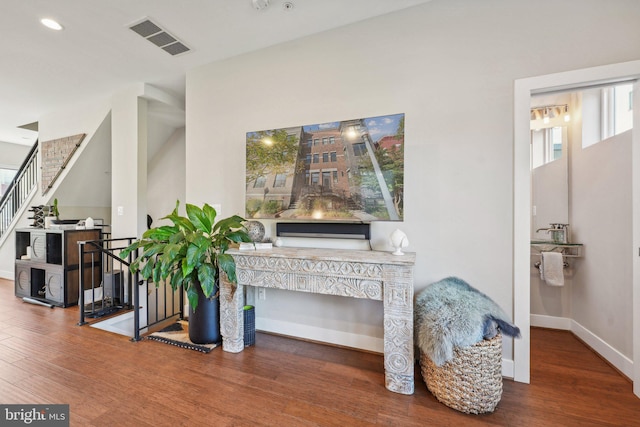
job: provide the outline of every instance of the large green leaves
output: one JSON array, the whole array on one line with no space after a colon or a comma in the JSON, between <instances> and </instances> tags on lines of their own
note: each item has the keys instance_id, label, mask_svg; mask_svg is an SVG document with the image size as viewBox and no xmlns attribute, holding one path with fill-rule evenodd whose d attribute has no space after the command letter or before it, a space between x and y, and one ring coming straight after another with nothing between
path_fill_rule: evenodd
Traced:
<instances>
[{"instance_id":1,"label":"large green leaves","mask_svg":"<svg viewBox=\"0 0 640 427\"><path fill-rule=\"evenodd\" d=\"M204 294L206 297L210 297L215 294L216 288L218 274L217 271L213 265L209 264L204 264L198 271L198 278Z\"/></svg>"},{"instance_id":2,"label":"large green leaves","mask_svg":"<svg viewBox=\"0 0 640 427\"><path fill-rule=\"evenodd\" d=\"M237 283L236 272L236 267L235 262L232 256L227 254L219 254L218 257L218 262L219 268L223 270L231 283Z\"/></svg>"},{"instance_id":3,"label":"large green leaves","mask_svg":"<svg viewBox=\"0 0 640 427\"><path fill-rule=\"evenodd\" d=\"M160 241L164 241L169 239L172 235L179 231L178 227L172 226L160 226L162 227L152 228L143 233L143 238L146 239Z\"/></svg>"},{"instance_id":4,"label":"large green leaves","mask_svg":"<svg viewBox=\"0 0 640 427\"><path fill-rule=\"evenodd\" d=\"M243 223L245 219L237 215L235 215L222 220L221 220L214 225L213 231L220 233L227 233L231 230L243 229Z\"/></svg>"},{"instance_id":5,"label":"large green leaves","mask_svg":"<svg viewBox=\"0 0 640 427\"><path fill-rule=\"evenodd\" d=\"M199 283L206 297L216 297L219 274L218 267L224 272L231 284L236 283L236 267L233 257L225 253L230 244L251 241L243 225L245 218L235 215L216 222L217 211L206 203L202 208L191 204L185 204L187 217L178 214L179 201L172 213L163 218L171 221L173 225L169 226L165 225L147 230L141 239L133 243L121 252L121 257L125 258L136 250L141 254L129 265L132 273L139 272L144 279L153 281L158 285L162 280L170 284L174 290L183 285L190 305L197 308L198 294L194 286Z\"/></svg>"},{"instance_id":6,"label":"large green leaves","mask_svg":"<svg viewBox=\"0 0 640 427\"><path fill-rule=\"evenodd\" d=\"M197 290L191 280L187 280L189 281L185 281L185 289L186 291L189 304L193 309L195 312L197 308L199 296Z\"/></svg>"},{"instance_id":7,"label":"large green leaves","mask_svg":"<svg viewBox=\"0 0 640 427\"><path fill-rule=\"evenodd\" d=\"M189 218L195 227L200 230L204 233L211 234L212 220L203 210L196 206L191 204L186 204L186 208L187 214Z\"/></svg>"}]
</instances>

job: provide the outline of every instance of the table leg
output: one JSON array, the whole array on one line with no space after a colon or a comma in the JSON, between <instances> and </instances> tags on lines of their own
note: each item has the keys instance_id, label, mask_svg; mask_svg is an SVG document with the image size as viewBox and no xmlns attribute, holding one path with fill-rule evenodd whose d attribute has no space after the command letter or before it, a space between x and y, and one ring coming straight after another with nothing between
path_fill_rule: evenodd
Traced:
<instances>
[{"instance_id":1,"label":"table leg","mask_svg":"<svg viewBox=\"0 0 640 427\"><path fill-rule=\"evenodd\" d=\"M220 324L223 343L223 350L228 352L237 353L244 350L244 329L243 306L244 305L243 290L244 286L239 284L232 286L221 273L220 298Z\"/></svg>"},{"instance_id":2,"label":"table leg","mask_svg":"<svg viewBox=\"0 0 640 427\"><path fill-rule=\"evenodd\" d=\"M385 285L384 296L384 351L385 385L388 390L402 394L414 394L414 354L413 331L413 290L411 276L402 278L403 274L395 273Z\"/></svg>"}]
</instances>

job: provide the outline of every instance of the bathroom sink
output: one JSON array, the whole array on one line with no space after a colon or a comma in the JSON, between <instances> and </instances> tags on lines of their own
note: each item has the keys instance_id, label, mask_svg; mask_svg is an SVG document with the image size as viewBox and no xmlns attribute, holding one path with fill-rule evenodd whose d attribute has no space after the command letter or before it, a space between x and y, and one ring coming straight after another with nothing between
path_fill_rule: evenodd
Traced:
<instances>
[{"instance_id":1,"label":"bathroom sink","mask_svg":"<svg viewBox=\"0 0 640 427\"><path fill-rule=\"evenodd\" d=\"M535 254L545 252L558 252L562 253L566 257L582 257L582 252L583 244L577 243L557 243L550 240L530 240L531 246L533 251L532 254Z\"/></svg>"},{"instance_id":2,"label":"bathroom sink","mask_svg":"<svg viewBox=\"0 0 640 427\"><path fill-rule=\"evenodd\" d=\"M539 250L542 252L552 251L554 249L559 245L557 244L552 241L532 240L531 245L537 247L535 248Z\"/></svg>"},{"instance_id":3,"label":"bathroom sink","mask_svg":"<svg viewBox=\"0 0 640 427\"><path fill-rule=\"evenodd\" d=\"M535 246L542 245L551 245L555 247L556 246L582 246L582 244L578 243L560 243L554 242L551 240L531 240L531 245L537 245Z\"/></svg>"}]
</instances>

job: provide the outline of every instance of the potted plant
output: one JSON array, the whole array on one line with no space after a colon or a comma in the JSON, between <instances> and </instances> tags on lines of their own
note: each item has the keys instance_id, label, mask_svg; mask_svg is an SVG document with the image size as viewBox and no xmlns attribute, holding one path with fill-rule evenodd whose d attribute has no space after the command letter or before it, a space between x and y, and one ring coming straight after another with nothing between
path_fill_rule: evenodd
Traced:
<instances>
[{"instance_id":1,"label":"potted plant","mask_svg":"<svg viewBox=\"0 0 640 427\"><path fill-rule=\"evenodd\" d=\"M54 217L55 215L56 220L57 220L61 219L59 217L60 215L58 207L58 199L56 198L55 197L54 202L52 209L52 213Z\"/></svg>"},{"instance_id":2,"label":"potted plant","mask_svg":"<svg viewBox=\"0 0 640 427\"><path fill-rule=\"evenodd\" d=\"M179 200L172 213L163 218L169 220L174 224L147 229L141 238L126 248L121 254L122 259L133 251L140 248L142 252L130 265L130 271L135 274L138 270L144 279L150 279L158 285L162 281L168 282L175 291L182 285L187 294L189 305L189 338L194 343L220 342L219 310L219 275L221 269L232 284L236 282L236 273L235 262L232 256L225 253L231 244L251 241L243 224L245 219L236 215L215 222L217 213L214 208L207 204L201 208L191 204L186 204L187 218L178 214Z\"/></svg>"}]
</instances>

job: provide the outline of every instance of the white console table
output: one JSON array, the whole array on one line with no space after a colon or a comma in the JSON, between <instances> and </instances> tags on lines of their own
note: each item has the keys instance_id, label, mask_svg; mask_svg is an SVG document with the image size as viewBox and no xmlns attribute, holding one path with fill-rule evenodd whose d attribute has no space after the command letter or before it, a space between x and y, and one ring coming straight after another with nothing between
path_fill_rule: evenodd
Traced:
<instances>
[{"instance_id":1,"label":"white console table","mask_svg":"<svg viewBox=\"0 0 640 427\"><path fill-rule=\"evenodd\" d=\"M415 261L415 253L396 256L386 252L350 250L292 248L274 248L269 250L249 251L230 250L226 252L234 257L238 282L234 287L222 275L220 295L221 309L221 330L224 351L236 353L244 350L244 326L243 322L244 286L254 286L312 293L381 300L384 307L384 351L385 385L388 390L403 394L414 394L413 295L413 268Z\"/></svg>"}]
</instances>

